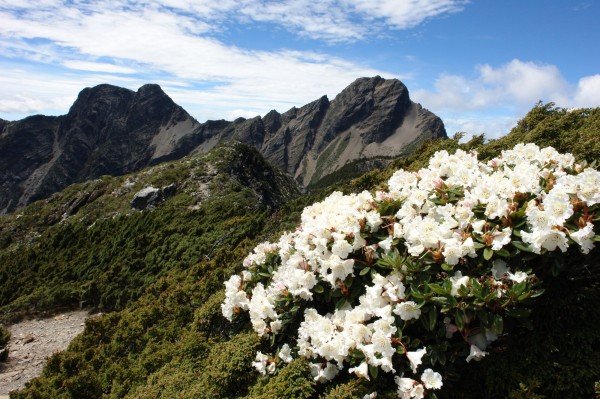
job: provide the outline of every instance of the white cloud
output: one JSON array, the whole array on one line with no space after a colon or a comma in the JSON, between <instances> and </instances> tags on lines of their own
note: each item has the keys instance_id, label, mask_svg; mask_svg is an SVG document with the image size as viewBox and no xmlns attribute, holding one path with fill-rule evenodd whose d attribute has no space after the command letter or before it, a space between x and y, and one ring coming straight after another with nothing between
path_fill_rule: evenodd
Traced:
<instances>
[{"instance_id":1,"label":"white cloud","mask_svg":"<svg viewBox=\"0 0 600 399\"><path fill-rule=\"evenodd\" d=\"M261 115L261 112L257 112L252 110L240 109L237 109L226 112L224 119L229 120L234 120L240 117L248 119L254 118L255 117Z\"/></svg>"},{"instance_id":2,"label":"white cloud","mask_svg":"<svg viewBox=\"0 0 600 399\"><path fill-rule=\"evenodd\" d=\"M451 114L441 116L444 122L447 133L450 137L459 132L464 133L463 142L475 135L484 134L486 138L496 138L509 132L515 126L517 122L523 115L490 116L483 112L481 113Z\"/></svg>"},{"instance_id":3,"label":"white cloud","mask_svg":"<svg viewBox=\"0 0 600 399\"><path fill-rule=\"evenodd\" d=\"M138 72L135 69L127 67L112 64L104 63L91 62L70 60L62 63L66 68L85 71L105 72L108 73L131 74Z\"/></svg>"},{"instance_id":4,"label":"white cloud","mask_svg":"<svg viewBox=\"0 0 600 399\"><path fill-rule=\"evenodd\" d=\"M464 131L474 134L485 132L487 137L497 137L503 135L539 101L546 102L554 102L561 107L600 107L600 74L581 78L576 86L568 83L556 66L523 61L515 59L501 66L480 65L475 67L475 77L443 74L435 81L434 90L419 89L411 91L411 96L441 117L446 123L448 132L452 134L457 131Z\"/></svg>"},{"instance_id":5,"label":"white cloud","mask_svg":"<svg viewBox=\"0 0 600 399\"><path fill-rule=\"evenodd\" d=\"M0 75L0 119L17 120L32 114L60 115L66 113L77 97L78 93L84 88L94 86L109 81L114 84L132 89L136 89L146 82L129 76L100 74L87 74L83 75L66 73L58 76L43 70L9 67L4 69Z\"/></svg>"},{"instance_id":6,"label":"white cloud","mask_svg":"<svg viewBox=\"0 0 600 399\"><path fill-rule=\"evenodd\" d=\"M415 90L414 95L429 106L442 109L459 110L466 110L483 109L489 107L503 107L509 109L519 109L523 106L530 107L538 101L555 101L563 103L568 102L570 87L556 66L521 61L516 59L497 68L487 65L480 65L475 68L477 74L473 79L460 75L453 75L443 74L435 81L435 91L423 90Z\"/></svg>"},{"instance_id":7,"label":"white cloud","mask_svg":"<svg viewBox=\"0 0 600 399\"><path fill-rule=\"evenodd\" d=\"M387 24L396 29L407 29L419 25L426 19L442 15L461 11L468 2L460 0L405 0L401 1L393 0L350 0L349 3L359 12L372 18L380 18Z\"/></svg>"},{"instance_id":8,"label":"white cloud","mask_svg":"<svg viewBox=\"0 0 600 399\"><path fill-rule=\"evenodd\" d=\"M310 38L335 42L356 41L375 34L384 29L403 30L417 26L427 19L446 14L461 11L468 1L462 0L325 0L318 1L308 0L268 1L253 1L249 7L246 0L242 2L243 6L238 9L241 14L254 21L268 22L278 24L289 30Z\"/></svg>"},{"instance_id":9,"label":"white cloud","mask_svg":"<svg viewBox=\"0 0 600 399\"><path fill-rule=\"evenodd\" d=\"M15 60L14 65L24 65L23 60L35 62L37 66L12 71L12 78L18 85L5 81L0 87L1 113L14 112L20 102L22 110L34 110L20 95L26 92L49 104L55 102L42 87L37 87L38 76L51 74L43 70L43 63L54 68L62 66L81 71L130 74L130 81L121 76L87 75L74 71L79 78L77 91L69 84L60 84L70 72L61 70L58 75L45 76L44 83L52 86L56 97L73 97L85 84L94 82L120 84L134 89L145 82L165 82L173 92L173 98L201 120L205 114L214 117L217 111L236 109L269 110L273 108L286 110L293 105L300 105L326 94L333 96L359 76L387 75L381 71L321 53L288 50L268 51L248 50L225 44L205 34L210 29L208 24L199 23L198 16L191 14L181 15L170 10L147 3L132 3L128 8L119 3L71 3L56 6L30 7L30 3L22 3L21 7L3 8L0 2L0 53ZM242 3L224 1L221 8L215 7L216 2L179 3L175 0L171 0L171 5L191 8L206 15L223 12ZM144 73L133 74L136 70ZM40 106L39 112L46 111Z\"/></svg>"},{"instance_id":10,"label":"white cloud","mask_svg":"<svg viewBox=\"0 0 600 399\"><path fill-rule=\"evenodd\" d=\"M488 65L483 65L478 67L481 83L489 88L496 95L500 95L504 98L516 101L520 103L530 103L536 101L550 98L557 99L561 99L568 90L568 85L562 76L558 68L553 65L538 64L531 62L525 62L518 60L514 60L496 69Z\"/></svg>"},{"instance_id":11,"label":"white cloud","mask_svg":"<svg viewBox=\"0 0 600 399\"><path fill-rule=\"evenodd\" d=\"M0 109L7 113L31 113L43 107L48 106L44 102L36 98L34 98L18 95L13 99L4 99L0 100Z\"/></svg>"},{"instance_id":12,"label":"white cloud","mask_svg":"<svg viewBox=\"0 0 600 399\"><path fill-rule=\"evenodd\" d=\"M304 0L201 0L197 1L177 0L163 0L159 2L144 0L133 1L77 2L54 0L39 1L34 3L16 0L0 0L0 11L4 9L5 13L17 10L26 18L40 21L47 17L57 21L101 14L109 15L110 9L116 14L124 12L130 15L144 15L159 14L165 23L174 17L181 21L183 29L198 34L221 29L230 22L267 22L305 37L333 42L355 41L377 33L384 29L402 30L414 27L431 18L461 11L469 1L465 0ZM9 24L3 27L3 31L10 31L15 25Z\"/></svg>"},{"instance_id":13,"label":"white cloud","mask_svg":"<svg viewBox=\"0 0 600 399\"><path fill-rule=\"evenodd\" d=\"M409 0L400 4L394 0L369 1L347 0L288 0L282 1L260 0L164 0L159 3L147 0L129 1L108 0L104 2L45 0L34 2L19 0L0 0L0 53L14 65L34 64L30 67L13 69L10 74L12 81L3 80L0 90L0 113L12 115L18 112L58 112L55 107L67 98L73 98L84 85L110 83L134 89L145 82L166 82L165 90L200 120L204 117L222 117L233 110L255 113L262 113L274 108L280 111L309 102L325 94L332 97L358 77L380 75L390 78L399 76L322 53L286 50L260 51L223 44L215 35L226 30L232 24L266 22L306 37L334 42L359 40L384 28L405 29L432 17L461 10L465 0ZM128 74L127 78L107 74ZM54 74L44 67L50 66Z\"/></svg>"},{"instance_id":14,"label":"white cloud","mask_svg":"<svg viewBox=\"0 0 600 399\"><path fill-rule=\"evenodd\" d=\"M590 76L580 79L575 93L573 97L572 106L577 107L596 107L600 106L600 74Z\"/></svg>"}]
</instances>

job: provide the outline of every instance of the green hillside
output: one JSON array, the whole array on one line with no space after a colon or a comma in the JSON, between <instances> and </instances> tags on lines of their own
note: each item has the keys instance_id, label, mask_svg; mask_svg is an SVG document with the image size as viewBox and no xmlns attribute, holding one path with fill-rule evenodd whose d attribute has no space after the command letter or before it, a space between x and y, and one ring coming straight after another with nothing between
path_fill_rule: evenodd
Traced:
<instances>
[{"instance_id":1,"label":"green hillside","mask_svg":"<svg viewBox=\"0 0 600 399\"><path fill-rule=\"evenodd\" d=\"M12 393L10 398L140 398L360 398L376 389L380 398L398 398L394 382L383 379L371 382L342 375L332 384L315 384L307 362L297 358L272 377L260 376L251 366L257 351L269 347L253 332L246 317L230 323L220 313L224 298L223 281L242 268L242 261L256 244L296 228L303 208L336 189L349 193L382 186L397 168L416 170L426 165L431 155L438 150L476 150L482 159L489 159L520 142L531 142L573 154L578 161L594 162L600 155L600 108L570 111L540 103L505 137L487 142L481 136L461 144L459 136L448 140L426 142L412 155L392 161L387 168L374 170L351 180L338 180L321 191L300 195L292 181L265 163L257 152L239 144L220 146L209 153L159 165L130 176L104 178L71 187L45 201L38 202L0 219L0 317L5 323L36 314L47 314L82 305L107 313L87 321L84 333L74 340L68 350L52 357L41 375L20 392ZM600 252L596 247L588 257L592 262L544 278L545 293L533 302L531 323L515 323L504 328L511 331L494 350L494 354L478 362L446 364L444 389L436 395L440 398L593 398L595 381L600 381ZM129 206L135 193L147 186L161 187L176 184L176 195L153 208L137 212Z\"/></svg>"},{"instance_id":2,"label":"green hillside","mask_svg":"<svg viewBox=\"0 0 600 399\"><path fill-rule=\"evenodd\" d=\"M105 311L123 309L131 301L139 298L147 287L173 269L187 269L203 260L212 258L223 245L238 243L256 235L262 230L268 216L283 203L298 194L295 184L282 173L271 168L256 151L242 145L234 144L219 147L210 153L156 166L138 174L114 178L108 177L72 186L44 201L39 201L0 219L0 318L6 321L46 311L55 312L60 308L83 305ZM176 194L154 209L135 210L129 205L135 193L148 186L161 187L172 184L177 185Z\"/></svg>"}]
</instances>

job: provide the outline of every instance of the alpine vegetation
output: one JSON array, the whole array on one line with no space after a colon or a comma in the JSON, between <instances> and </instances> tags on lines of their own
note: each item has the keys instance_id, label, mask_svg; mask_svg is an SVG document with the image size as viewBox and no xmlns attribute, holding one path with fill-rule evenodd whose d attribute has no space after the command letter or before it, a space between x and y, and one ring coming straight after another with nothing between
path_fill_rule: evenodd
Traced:
<instances>
[{"instance_id":1,"label":"alpine vegetation","mask_svg":"<svg viewBox=\"0 0 600 399\"><path fill-rule=\"evenodd\" d=\"M434 154L427 167L415 172L399 170L392 175L383 191L343 195L339 191L303 210L300 227L281 236L277 242L259 244L243 261L244 270L227 281L222 313L229 321L248 315L253 329L271 350L257 353L253 365L261 374L275 374L296 357L308 358L314 380L323 383L336 379L353 377L369 380L394 380L399 398L436 397L435 392L443 388L447 364L476 361L490 354L496 340L505 333L507 320L527 320L533 299L544 293L544 276L555 275L574 264L583 264L599 237L600 171L575 163L574 156L531 144L520 144L485 163L478 161L476 153L457 150L453 155L444 150Z\"/></svg>"}]
</instances>

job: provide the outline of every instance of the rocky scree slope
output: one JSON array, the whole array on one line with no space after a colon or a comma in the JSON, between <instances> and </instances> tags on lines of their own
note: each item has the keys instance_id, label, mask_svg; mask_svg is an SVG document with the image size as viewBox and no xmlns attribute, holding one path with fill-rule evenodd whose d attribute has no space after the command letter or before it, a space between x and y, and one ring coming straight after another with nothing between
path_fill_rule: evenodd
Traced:
<instances>
[{"instance_id":1,"label":"rocky scree slope","mask_svg":"<svg viewBox=\"0 0 600 399\"><path fill-rule=\"evenodd\" d=\"M38 115L14 122L0 120L0 213L6 213L61 190L70 184L109 175L122 175L165 161L178 159L191 153L206 152L219 143L234 140L253 146L271 163L287 172L301 185L306 186L335 171L351 161L370 158L387 158L407 154L428 138L447 137L442 121L435 115L410 100L406 86L399 81L375 77L357 79L331 101L325 96L300 108L293 108L282 114L274 110L262 117L247 119L240 118L230 122L222 120L199 123L165 94L158 85L144 85L137 92L104 84L83 90L66 116L52 117Z\"/></svg>"}]
</instances>

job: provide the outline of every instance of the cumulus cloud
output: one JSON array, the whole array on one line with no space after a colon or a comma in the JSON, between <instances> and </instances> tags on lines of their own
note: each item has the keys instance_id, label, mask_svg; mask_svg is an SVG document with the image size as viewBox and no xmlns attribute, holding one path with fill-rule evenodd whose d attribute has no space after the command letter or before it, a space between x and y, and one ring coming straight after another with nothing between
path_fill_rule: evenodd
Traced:
<instances>
[{"instance_id":1,"label":"cumulus cloud","mask_svg":"<svg viewBox=\"0 0 600 399\"><path fill-rule=\"evenodd\" d=\"M593 75L580 79L571 104L574 107L595 107L600 106L600 75Z\"/></svg>"},{"instance_id":2,"label":"cumulus cloud","mask_svg":"<svg viewBox=\"0 0 600 399\"><path fill-rule=\"evenodd\" d=\"M432 107L444 109L461 110L483 109L492 106L496 107L500 106L509 108L520 107L524 105L530 106L540 100L545 101L557 101L562 103L568 101L570 89L569 85L563 77L556 66L515 60L496 68L486 64L475 67L475 77L471 78L460 75L442 75L435 81L434 90L416 90L414 94Z\"/></svg>"},{"instance_id":3,"label":"cumulus cloud","mask_svg":"<svg viewBox=\"0 0 600 399\"><path fill-rule=\"evenodd\" d=\"M433 90L421 89L412 91L411 96L442 117L450 133L461 131L475 134L486 133L488 137L497 137L504 134L539 101L546 102L553 102L562 107L600 107L600 74L581 78L576 86L571 84L562 76L558 66L522 61L516 59L498 67L485 64L476 66L474 76L470 77L459 75L442 74L435 82Z\"/></svg>"}]
</instances>

